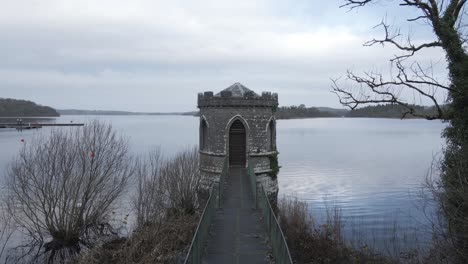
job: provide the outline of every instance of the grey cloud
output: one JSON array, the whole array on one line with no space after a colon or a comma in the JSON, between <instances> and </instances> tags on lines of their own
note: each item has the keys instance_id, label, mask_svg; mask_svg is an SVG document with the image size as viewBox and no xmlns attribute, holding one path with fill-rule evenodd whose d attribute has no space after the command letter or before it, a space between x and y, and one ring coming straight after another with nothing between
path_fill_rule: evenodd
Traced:
<instances>
[{"instance_id":1,"label":"grey cloud","mask_svg":"<svg viewBox=\"0 0 468 264\"><path fill-rule=\"evenodd\" d=\"M357 15L338 8L338 1L288 1L288 6L281 1L219 1L91 1L53 0L37 2L29 0L16 0L8 3L0 12L0 57L4 58L0 63L0 96L29 99L60 108L108 109L142 111L165 111L194 110L198 91L221 89L238 80L257 91L268 90L280 93L280 101L283 105L296 104L339 106L335 96L329 92L330 78L342 75L350 68L361 70L371 67L385 68L394 50L375 47L367 49L360 44L371 37L371 23L376 17L375 13L364 10ZM437 59L441 52L429 54ZM318 3L326 3L324 7L319 7Z\"/></svg>"}]
</instances>

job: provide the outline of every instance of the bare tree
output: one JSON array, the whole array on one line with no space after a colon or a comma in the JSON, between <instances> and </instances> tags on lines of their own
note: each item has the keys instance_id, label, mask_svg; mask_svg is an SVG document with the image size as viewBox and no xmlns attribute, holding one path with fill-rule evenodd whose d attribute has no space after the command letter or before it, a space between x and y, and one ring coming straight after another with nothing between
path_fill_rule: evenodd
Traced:
<instances>
[{"instance_id":1,"label":"bare tree","mask_svg":"<svg viewBox=\"0 0 468 264\"><path fill-rule=\"evenodd\" d=\"M14 225L13 227L12 217L6 210L6 208L0 207L0 261L7 257L5 253L7 252L9 243L15 230Z\"/></svg>"},{"instance_id":2,"label":"bare tree","mask_svg":"<svg viewBox=\"0 0 468 264\"><path fill-rule=\"evenodd\" d=\"M465 208L461 206L454 209L447 200L456 200L461 205L467 205L468 203L468 177L465 176L468 169L468 160L457 160L456 168L458 169L450 176L455 180L444 183L441 182L445 180L439 176L444 173L442 163L438 158L434 158L431 168L426 178L420 195L421 199L421 208L429 222L432 228L432 234L434 238L432 251L428 257L434 260L440 260L444 259L448 263L457 263L457 257L460 259L468 259L468 251L459 246L460 239L468 240L468 234L463 232L457 234L460 230L456 228L450 228L450 222L454 225L468 227L468 217L459 217L467 212L459 212ZM457 182L456 186L452 186L453 182ZM435 208L437 213L432 213ZM447 189L452 190L447 193Z\"/></svg>"},{"instance_id":3,"label":"bare tree","mask_svg":"<svg viewBox=\"0 0 468 264\"><path fill-rule=\"evenodd\" d=\"M446 233L452 246L451 254L456 255L454 262L464 263L468 262L468 225L466 221L468 217L468 167L465 162L468 158L468 82L467 23L466 0L393 0L401 6L413 9L417 14L413 17L407 19L408 23L424 22L434 35L433 40L421 43L416 43L409 37L403 39L398 29L394 30L384 21L377 25L384 30L384 36L379 39L373 39L365 43L364 46L381 45L389 45L401 51L389 61L396 69L390 76L386 76L381 73L373 71L365 72L361 77L348 70L347 79L355 83L358 87L343 87L338 79L332 80L332 92L338 95L340 102L352 109L367 104L385 103L403 105L407 110L402 117L409 114L430 119L443 119L449 123L443 134L447 143L444 152L444 158L441 163L440 180L434 183L433 193L437 203L446 220ZM448 79L445 83L437 79L432 72L432 66L424 67L413 57L424 49L439 48L445 53L448 72ZM431 102L436 111L432 114L420 113L414 105L408 101L405 92L413 93L421 99ZM344 0L343 6L352 9L371 5L381 1L377 0ZM447 95L446 99L441 100L437 95L441 92Z\"/></svg>"},{"instance_id":4,"label":"bare tree","mask_svg":"<svg viewBox=\"0 0 468 264\"><path fill-rule=\"evenodd\" d=\"M452 102L461 96L466 96L466 81L464 77L468 71L465 67L468 63L468 56L463 46L466 42L466 23L465 0L438 1L434 0L395 0L401 6L412 8L419 13L414 18L409 18L408 23L423 21L433 30L435 36L434 40L423 43L414 43L410 36L404 38L398 29L394 31L384 20L375 27L381 27L384 31L384 37L377 39L373 39L364 43L364 47L379 44L383 46L389 45L402 52L389 59L396 69L391 76L385 76L381 73L373 71L366 72L362 75L358 75L351 71L347 72L347 78L359 85L358 90L353 87L342 87L338 79L332 79L332 92L337 94L342 104L352 109L366 104L385 103L396 104L406 107L405 115L409 114L430 119L450 118L453 114L450 109L443 106L447 101L441 99L439 95L444 93L448 95L447 102ZM421 51L430 48L442 48L446 54L451 82L440 81L434 76L431 66L425 68L420 62L407 60ZM433 114L421 113L414 107L414 102L409 101L406 92L410 92L421 99L430 102L436 110ZM356 8L379 2L379 0L364 0L360 1L344 0L342 7Z\"/></svg>"},{"instance_id":5,"label":"bare tree","mask_svg":"<svg viewBox=\"0 0 468 264\"><path fill-rule=\"evenodd\" d=\"M57 261L62 261L71 255L78 254L83 247L91 247L98 237L111 230L107 218L114 203L126 188L128 180L133 174L132 160L129 155L126 140L116 135L111 126L95 121L81 128L70 130L57 129L51 131L46 137L37 137L26 143L10 167L7 176L8 202L9 209L17 225L31 237L31 243L26 245L31 252L37 252L37 257L50 263Z\"/></svg>"},{"instance_id":6,"label":"bare tree","mask_svg":"<svg viewBox=\"0 0 468 264\"><path fill-rule=\"evenodd\" d=\"M137 226L141 227L147 224L158 222L164 215L164 201L163 190L161 187L161 171L165 162L162 155L161 149L158 147L150 151L147 157L139 160L136 171L137 189L133 201L136 213L137 213Z\"/></svg>"},{"instance_id":7,"label":"bare tree","mask_svg":"<svg viewBox=\"0 0 468 264\"><path fill-rule=\"evenodd\" d=\"M169 208L189 214L193 214L197 208L198 204L198 193L200 186L201 176L199 170L199 161L198 148L194 148L178 153L175 157L167 162L163 167L161 173L161 185L167 200Z\"/></svg>"},{"instance_id":8,"label":"bare tree","mask_svg":"<svg viewBox=\"0 0 468 264\"><path fill-rule=\"evenodd\" d=\"M200 176L198 166L198 148L185 150L168 159L164 159L159 146L138 160L136 172L136 192L133 198L133 202L137 217L137 225L134 231L128 238L118 238L106 244L101 245L78 257L77 263L177 263L185 257L186 251L193 237L200 215L195 213L199 206L200 201L198 194L200 183Z\"/></svg>"}]
</instances>

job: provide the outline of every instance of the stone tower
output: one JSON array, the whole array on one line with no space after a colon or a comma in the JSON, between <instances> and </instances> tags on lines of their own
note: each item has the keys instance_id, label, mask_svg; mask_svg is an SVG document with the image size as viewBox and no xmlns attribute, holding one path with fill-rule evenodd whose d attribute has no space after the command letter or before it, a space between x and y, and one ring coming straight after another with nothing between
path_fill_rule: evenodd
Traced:
<instances>
[{"instance_id":1,"label":"stone tower","mask_svg":"<svg viewBox=\"0 0 468 264\"><path fill-rule=\"evenodd\" d=\"M200 111L200 171L208 184L219 179L225 159L229 162L229 166L237 166L246 167L249 158L254 169L258 182L263 185L271 200L276 200L278 190L277 179L278 168L276 144L276 127L275 112L278 106L278 95L265 92L259 95L238 82L216 94L210 91L198 94L198 107Z\"/></svg>"}]
</instances>

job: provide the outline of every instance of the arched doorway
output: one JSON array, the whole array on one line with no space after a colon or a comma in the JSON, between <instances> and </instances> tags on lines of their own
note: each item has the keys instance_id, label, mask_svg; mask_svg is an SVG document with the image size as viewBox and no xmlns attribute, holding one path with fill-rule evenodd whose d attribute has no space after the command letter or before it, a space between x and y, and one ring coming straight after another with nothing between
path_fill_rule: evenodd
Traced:
<instances>
[{"instance_id":1,"label":"arched doorway","mask_svg":"<svg viewBox=\"0 0 468 264\"><path fill-rule=\"evenodd\" d=\"M240 166L245 167L246 161L246 132L245 128L243 124L240 120L236 120L230 127L229 136L229 162L230 166Z\"/></svg>"},{"instance_id":2,"label":"arched doorway","mask_svg":"<svg viewBox=\"0 0 468 264\"><path fill-rule=\"evenodd\" d=\"M199 146L200 150L207 150L208 138L208 129L207 124L205 120L206 119L202 119L200 125L200 142Z\"/></svg>"},{"instance_id":3,"label":"arched doorway","mask_svg":"<svg viewBox=\"0 0 468 264\"><path fill-rule=\"evenodd\" d=\"M267 133L268 139L268 149L269 151L273 151L275 150L275 146L276 128L275 123L273 119L271 119L268 126L268 135Z\"/></svg>"}]
</instances>

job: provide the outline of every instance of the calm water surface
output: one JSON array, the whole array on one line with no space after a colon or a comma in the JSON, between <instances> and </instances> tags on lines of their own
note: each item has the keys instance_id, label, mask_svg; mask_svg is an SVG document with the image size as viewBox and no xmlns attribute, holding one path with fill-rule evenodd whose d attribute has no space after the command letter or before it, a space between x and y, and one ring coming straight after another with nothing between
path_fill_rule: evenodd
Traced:
<instances>
[{"instance_id":1,"label":"calm water surface","mask_svg":"<svg viewBox=\"0 0 468 264\"><path fill-rule=\"evenodd\" d=\"M440 154L443 144L441 133L445 125L439 121L384 119L321 119L279 120L277 126L277 142L281 169L279 177L280 197L293 195L309 203L311 212L319 223L324 221L326 208L337 207L341 209L344 221L345 234L350 239L362 239L363 243L374 244L379 247L392 238L393 234L387 230L396 224L399 228L398 236L413 234L414 238L407 239L407 243L411 246L427 241L429 237L426 219L418 208L419 198L418 193L429 168L434 155ZM198 144L198 117L173 116L61 116L56 122L84 122L94 119L107 120L123 135L129 138L132 151L136 153L144 153L158 144L168 156L184 148ZM33 139L33 134L48 132L46 128L35 131L0 130L0 182L7 164L22 146L21 139L27 142Z\"/></svg>"}]
</instances>

